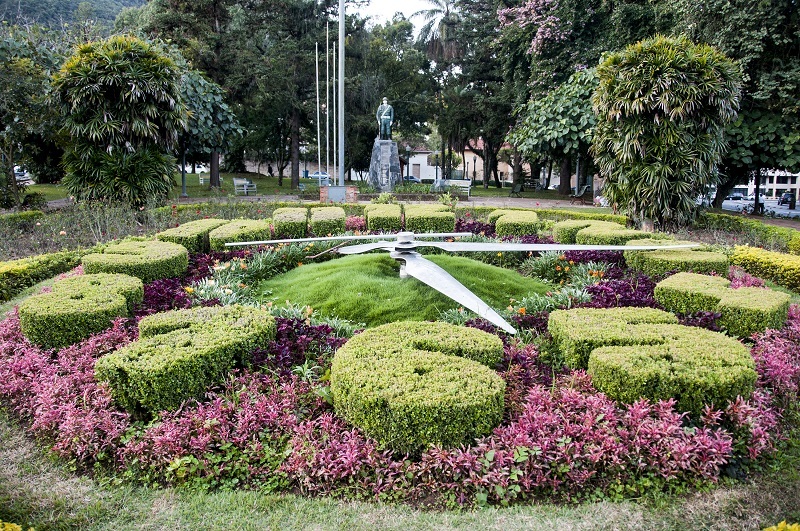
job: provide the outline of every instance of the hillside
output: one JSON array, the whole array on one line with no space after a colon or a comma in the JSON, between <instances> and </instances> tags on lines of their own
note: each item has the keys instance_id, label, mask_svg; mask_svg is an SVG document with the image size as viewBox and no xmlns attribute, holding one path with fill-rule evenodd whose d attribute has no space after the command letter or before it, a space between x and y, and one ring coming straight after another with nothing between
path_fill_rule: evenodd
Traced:
<instances>
[{"instance_id":1,"label":"hillside","mask_svg":"<svg viewBox=\"0 0 800 531\"><path fill-rule=\"evenodd\" d=\"M0 19L14 23L19 17L25 20L31 20L47 26L57 26L64 22L70 22L74 19L80 3L91 5L90 16L104 22L112 23L120 11L126 7L138 7L145 4L147 0L12 0L0 0Z\"/></svg>"}]
</instances>

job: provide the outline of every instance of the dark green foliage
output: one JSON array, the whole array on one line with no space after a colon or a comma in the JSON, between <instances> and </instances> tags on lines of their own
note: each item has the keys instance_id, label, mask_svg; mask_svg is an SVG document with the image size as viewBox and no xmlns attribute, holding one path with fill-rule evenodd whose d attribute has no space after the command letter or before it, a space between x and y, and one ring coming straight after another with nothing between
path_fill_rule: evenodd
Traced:
<instances>
[{"instance_id":1,"label":"dark green foliage","mask_svg":"<svg viewBox=\"0 0 800 531\"><path fill-rule=\"evenodd\" d=\"M411 204L404 206L405 230L417 233L432 232L453 232L455 229L455 215L446 205L439 205Z\"/></svg>"},{"instance_id":2,"label":"dark green foliage","mask_svg":"<svg viewBox=\"0 0 800 531\"><path fill-rule=\"evenodd\" d=\"M273 220L275 235L286 238L303 238L306 236L308 227L308 210L304 207L289 207L287 208L279 208L273 212Z\"/></svg>"},{"instance_id":3,"label":"dark green foliage","mask_svg":"<svg viewBox=\"0 0 800 531\"><path fill-rule=\"evenodd\" d=\"M9 300L22 290L41 281L72 269L80 263L81 257L86 251L65 251L56 253L34 256L12 261L0 262L0 302Z\"/></svg>"},{"instance_id":4,"label":"dark green foliage","mask_svg":"<svg viewBox=\"0 0 800 531\"><path fill-rule=\"evenodd\" d=\"M219 251L232 250L224 245L230 242L259 241L268 240L271 236L271 220L267 219L261 220L234 220L211 230L208 236L211 250Z\"/></svg>"},{"instance_id":5,"label":"dark green foliage","mask_svg":"<svg viewBox=\"0 0 800 531\"><path fill-rule=\"evenodd\" d=\"M600 84L592 100L598 119L592 146L595 159L605 180L604 193L610 203L627 209L636 220L652 219L661 227L686 225L691 222L697 211L695 199L717 180L716 167L725 148L724 126L735 118L738 107L742 74L737 64L707 45L695 45L685 37L674 39L660 36L642 41L606 58L597 69Z\"/></svg>"},{"instance_id":6,"label":"dark green foliage","mask_svg":"<svg viewBox=\"0 0 800 531\"><path fill-rule=\"evenodd\" d=\"M371 204L364 207L364 213L366 218L367 228L369 231L392 232L396 232L402 230L402 213L401 206L397 204Z\"/></svg>"},{"instance_id":7,"label":"dark green foliage","mask_svg":"<svg viewBox=\"0 0 800 531\"><path fill-rule=\"evenodd\" d=\"M310 218L309 222L311 233L317 236L339 235L345 232L346 213L342 207L319 207L310 209Z\"/></svg>"},{"instance_id":8,"label":"dark green foliage","mask_svg":"<svg viewBox=\"0 0 800 531\"><path fill-rule=\"evenodd\" d=\"M657 251L625 251L624 255L627 265L631 268L641 271L650 277L663 277L667 272L674 271L690 272L707 274L712 273L722 276L727 275L729 264L728 258L724 253L704 250L697 248ZM649 238L643 239L629 240L626 245L668 245L691 244L696 245L696 242L682 241L675 241Z\"/></svg>"},{"instance_id":9,"label":"dark green foliage","mask_svg":"<svg viewBox=\"0 0 800 531\"><path fill-rule=\"evenodd\" d=\"M179 226L160 232L155 236L159 240L179 244L186 248L191 253L199 253L210 251L209 236L210 232L220 226L230 223L230 220L214 219L202 219L185 223Z\"/></svg>"},{"instance_id":10,"label":"dark green foliage","mask_svg":"<svg viewBox=\"0 0 800 531\"><path fill-rule=\"evenodd\" d=\"M492 368L500 361L504 349L498 337L478 330L439 323L396 322L366 331L354 337L335 354L331 370L331 389L337 413L378 441L380 445L402 453L416 453L433 444L451 447L468 444L476 437L489 434L501 421L503 412L505 383Z\"/></svg>"},{"instance_id":11,"label":"dark green foliage","mask_svg":"<svg viewBox=\"0 0 800 531\"><path fill-rule=\"evenodd\" d=\"M274 338L276 329L273 317L265 310L250 307L228 306L176 310L144 318L140 323L141 336L139 340L99 359L95 365L96 380L108 383L114 400L122 407L129 410L144 409L153 413L177 408L185 399L200 398L207 388L223 381L237 364L246 363L248 354L258 347L263 347Z\"/></svg>"},{"instance_id":12,"label":"dark green foliage","mask_svg":"<svg viewBox=\"0 0 800 531\"><path fill-rule=\"evenodd\" d=\"M790 298L788 294L762 288L744 287L735 290L729 288L730 281L722 277L716 277L690 273L678 273L658 283L654 294L657 301L666 309L675 313L688 314L706 311L720 313L719 323L730 335L746 338L767 328L778 329L782 328L786 321Z\"/></svg>"},{"instance_id":13,"label":"dark green foliage","mask_svg":"<svg viewBox=\"0 0 800 531\"><path fill-rule=\"evenodd\" d=\"M185 247L173 243L151 240L146 241L125 241L108 244L99 252L84 256L82 262L86 273L121 273L136 277L147 283L160 279L178 277L184 274L188 266L188 253Z\"/></svg>"},{"instance_id":14,"label":"dark green foliage","mask_svg":"<svg viewBox=\"0 0 800 531\"><path fill-rule=\"evenodd\" d=\"M721 407L738 396L747 397L753 392L756 376L753 361L748 349L735 339L708 330L678 325L675 315L651 308L622 308L600 309L581 308L570 310L559 310L550 314L548 328L569 366L573 368L587 368L596 388L616 400L630 404L643 397L653 400L676 398L678 410L699 414L705 405L710 404Z\"/></svg>"},{"instance_id":15,"label":"dark green foliage","mask_svg":"<svg viewBox=\"0 0 800 531\"><path fill-rule=\"evenodd\" d=\"M133 305L143 300L143 284L141 280L126 275L106 274L90 274L68 278L55 283L52 292L36 295L28 298L19 306L20 325L23 332L31 341L47 348L59 348L70 345L108 328L115 318L130 315Z\"/></svg>"},{"instance_id":16,"label":"dark green foliage","mask_svg":"<svg viewBox=\"0 0 800 531\"><path fill-rule=\"evenodd\" d=\"M67 174L62 183L78 199L108 199L139 205L154 197L166 197L172 187L175 161L169 153L175 147L178 133L184 127L186 116L180 95L180 73L175 63L152 45L132 37L112 37L107 40L81 45L54 78L54 97L64 116L64 128L69 137L64 162Z\"/></svg>"},{"instance_id":17,"label":"dark green foliage","mask_svg":"<svg viewBox=\"0 0 800 531\"><path fill-rule=\"evenodd\" d=\"M146 0L28 0L21 2L14 0L0 0L0 13L7 15L15 15L19 12L23 19L35 21L36 23L55 28L60 28L62 23L83 22L75 17L82 13L108 24L112 23L121 10L127 7L137 7L145 4ZM89 8L88 12L79 10L80 4L84 4Z\"/></svg>"}]
</instances>

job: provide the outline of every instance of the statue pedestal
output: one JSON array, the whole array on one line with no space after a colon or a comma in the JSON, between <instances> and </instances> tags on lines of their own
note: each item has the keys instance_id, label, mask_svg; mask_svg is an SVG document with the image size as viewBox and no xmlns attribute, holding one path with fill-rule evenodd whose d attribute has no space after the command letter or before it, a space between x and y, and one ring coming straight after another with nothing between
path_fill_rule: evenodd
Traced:
<instances>
[{"instance_id":1,"label":"statue pedestal","mask_svg":"<svg viewBox=\"0 0 800 531\"><path fill-rule=\"evenodd\" d=\"M398 151L397 143L390 140L381 140L376 137L373 147L369 172L369 184L379 192L391 192L401 183L400 162Z\"/></svg>"}]
</instances>

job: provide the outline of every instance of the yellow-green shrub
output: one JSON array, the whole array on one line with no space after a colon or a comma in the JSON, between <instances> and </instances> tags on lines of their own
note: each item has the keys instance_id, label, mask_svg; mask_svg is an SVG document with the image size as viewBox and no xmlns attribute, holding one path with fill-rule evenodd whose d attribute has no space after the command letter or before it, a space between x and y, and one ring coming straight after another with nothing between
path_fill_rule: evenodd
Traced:
<instances>
[{"instance_id":1,"label":"yellow-green shrub","mask_svg":"<svg viewBox=\"0 0 800 531\"><path fill-rule=\"evenodd\" d=\"M505 383L492 368L502 357L502 342L497 337L475 329L459 327L443 323L396 322L368 330L352 338L335 354L331 370L331 388L336 412L384 446L400 452L418 452L433 443L451 447L469 443L476 437L488 434L502 420Z\"/></svg>"},{"instance_id":2,"label":"yellow-green shrub","mask_svg":"<svg viewBox=\"0 0 800 531\"><path fill-rule=\"evenodd\" d=\"M139 241L128 240L109 244L104 247L102 252L90 254L83 257L82 262L86 273L116 273L125 274L139 278L146 283L159 279L179 277L186 272L188 265L188 252L186 248L177 244L155 240Z\"/></svg>"},{"instance_id":3,"label":"yellow-green shrub","mask_svg":"<svg viewBox=\"0 0 800 531\"><path fill-rule=\"evenodd\" d=\"M800 257L793 255L765 250L760 248L745 246L737 246L730 259L732 264L742 267L749 273L758 277L770 280L793 291L800 293Z\"/></svg>"},{"instance_id":4,"label":"yellow-green shrub","mask_svg":"<svg viewBox=\"0 0 800 531\"><path fill-rule=\"evenodd\" d=\"M600 221L593 221L590 225L577 231L575 238L575 242L579 244L594 245L624 245L630 240L649 238L656 239L670 239L670 236L662 233L651 233L632 229L628 229L615 223Z\"/></svg>"},{"instance_id":5,"label":"yellow-green shrub","mask_svg":"<svg viewBox=\"0 0 800 531\"><path fill-rule=\"evenodd\" d=\"M777 329L782 328L786 321L790 298L788 294L761 288L745 287L733 290L729 288L730 283L726 278L689 273L678 273L659 282L655 289L655 298L666 309L673 312L686 314L702 311L711 311L721 313L719 324L733 336L746 337L769 328Z\"/></svg>"},{"instance_id":6,"label":"yellow-green shrub","mask_svg":"<svg viewBox=\"0 0 800 531\"><path fill-rule=\"evenodd\" d=\"M69 278L56 282L53 286L52 292L40 294L27 298L19 307L20 326L23 333L32 342L47 348L59 348L73 344L109 327L115 318L130 315L133 305L143 300L143 285L140 279L126 275L116 274L89 274Z\"/></svg>"},{"instance_id":7,"label":"yellow-green shrub","mask_svg":"<svg viewBox=\"0 0 800 531\"><path fill-rule=\"evenodd\" d=\"M739 396L748 397L754 389L756 374L749 350L737 340L709 330L678 325L674 315L649 308L620 308L598 309L581 308L570 310L559 310L551 313L548 326L554 340L573 368L587 368L596 388L616 400L626 403L631 403L643 397L653 400L675 398L678 411L689 411L698 415L707 403L720 407Z\"/></svg>"},{"instance_id":8,"label":"yellow-green shrub","mask_svg":"<svg viewBox=\"0 0 800 531\"><path fill-rule=\"evenodd\" d=\"M308 210L304 207L292 207L288 208L280 208L274 211L273 217L274 232L276 237L295 238L303 238L307 236L308 222Z\"/></svg>"},{"instance_id":9,"label":"yellow-green shrub","mask_svg":"<svg viewBox=\"0 0 800 531\"><path fill-rule=\"evenodd\" d=\"M78 251L66 251L29 257L12 261L0 262L0 302L9 300L24 289L46 279L70 270L79 264L82 256L91 251L85 250Z\"/></svg>"},{"instance_id":10,"label":"yellow-green shrub","mask_svg":"<svg viewBox=\"0 0 800 531\"><path fill-rule=\"evenodd\" d=\"M712 272L722 276L727 275L729 264L727 256L720 252L702 250L698 248L685 248L687 249L643 251L625 251L624 256L628 266L641 271L651 277L663 275L671 271L688 271L707 274ZM625 244L630 246L642 245L653 246L664 245L695 244L695 242L683 241L675 241L649 238L643 239L630 240Z\"/></svg>"},{"instance_id":11,"label":"yellow-green shrub","mask_svg":"<svg viewBox=\"0 0 800 531\"><path fill-rule=\"evenodd\" d=\"M210 251L209 237L209 233L216 228L229 223L229 220L219 219L202 219L185 223L179 226L160 232L155 236L159 240L179 244L186 248L191 253L199 253Z\"/></svg>"},{"instance_id":12,"label":"yellow-green shrub","mask_svg":"<svg viewBox=\"0 0 800 531\"><path fill-rule=\"evenodd\" d=\"M538 234L543 226L536 213L532 211L515 211L503 210L501 215L490 214L489 219L494 221L496 234L501 237L506 236L515 236L519 237Z\"/></svg>"},{"instance_id":13,"label":"yellow-green shrub","mask_svg":"<svg viewBox=\"0 0 800 531\"><path fill-rule=\"evenodd\" d=\"M340 207L318 207L310 209L310 224L311 232L316 236L338 235L345 232L345 228L346 214L344 209Z\"/></svg>"},{"instance_id":14,"label":"yellow-green shrub","mask_svg":"<svg viewBox=\"0 0 800 531\"><path fill-rule=\"evenodd\" d=\"M371 204L365 206L364 212L366 218L367 230L371 231L388 232L396 232L402 230L402 210L400 205L396 204Z\"/></svg>"},{"instance_id":15,"label":"yellow-green shrub","mask_svg":"<svg viewBox=\"0 0 800 531\"><path fill-rule=\"evenodd\" d=\"M130 411L142 409L152 412L176 409L184 400L201 397L209 386L222 382L237 364L247 363L247 357L254 348L265 345L275 337L275 321L266 309L235 306L198 308L172 311L147 317L140 321L140 339L98 359L95 364L95 378L108 384L113 398L121 406Z\"/></svg>"},{"instance_id":16,"label":"yellow-green shrub","mask_svg":"<svg viewBox=\"0 0 800 531\"><path fill-rule=\"evenodd\" d=\"M243 220L233 220L210 231L208 237L211 250L219 251L232 250L224 244L234 242L261 241L271 239L271 220L267 219L255 220Z\"/></svg>"},{"instance_id":17,"label":"yellow-green shrub","mask_svg":"<svg viewBox=\"0 0 800 531\"><path fill-rule=\"evenodd\" d=\"M446 205L436 204L414 204L404 206L405 229L416 233L435 232L453 232L455 229L455 214Z\"/></svg>"}]
</instances>

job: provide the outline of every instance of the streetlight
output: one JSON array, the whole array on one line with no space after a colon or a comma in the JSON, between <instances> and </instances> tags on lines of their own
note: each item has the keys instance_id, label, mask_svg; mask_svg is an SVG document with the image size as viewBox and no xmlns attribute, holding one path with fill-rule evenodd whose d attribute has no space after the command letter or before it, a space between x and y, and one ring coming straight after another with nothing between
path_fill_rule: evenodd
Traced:
<instances>
[{"instance_id":1,"label":"streetlight","mask_svg":"<svg viewBox=\"0 0 800 531\"><path fill-rule=\"evenodd\" d=\"M476 179L477 157L475 154L473 157L473 181Z\"/></svg>"},{"instance_id":2,"label":"streetlight","mask_svg":"<svg viewBox=\"0 0 800 531\"><path fill-rule=\"evenodd\" d=\"M435 182L438 186L438 179L439 159L439 154L435 153L434 157L435 167Z\"/></svg>"},{"instance_id":3,"label":"streetlight","mask_svg":"<svg viewBox=\"0 0 800 531\"><path fill-rule=\"evenodd\" d=\"M410 181L410 169L411 163L410 159L411 155L411 149L410 145L406 145L407 161L407 180Z\"/></svg>"},{"instance_id":4,"label":"streetlight","mask_svg":"<svg viewBox=\"0 0 800 531\"><path fill-rule=\"evenodd\" d=\"M308 150L307 146L303 145L302 144L299 148L299 149L303 157L304 165L303 177L306 178L308 177L307 162L307 157L306 155Z\"/></svg>"}]
</instances>

